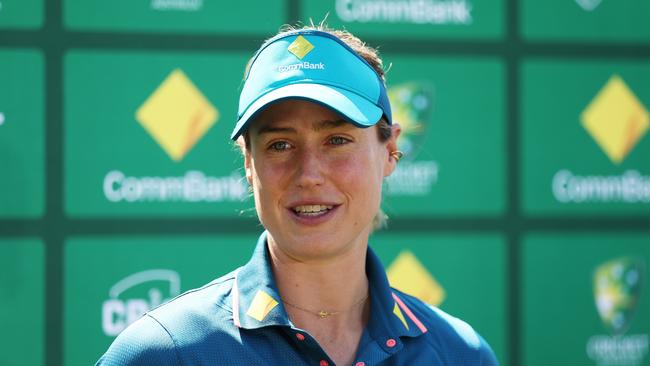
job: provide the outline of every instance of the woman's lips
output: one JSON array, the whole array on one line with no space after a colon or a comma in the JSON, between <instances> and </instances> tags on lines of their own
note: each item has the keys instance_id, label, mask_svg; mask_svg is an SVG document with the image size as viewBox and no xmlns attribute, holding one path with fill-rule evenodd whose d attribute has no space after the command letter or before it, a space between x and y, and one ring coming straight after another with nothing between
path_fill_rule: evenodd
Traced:
<instances>
[{"instance_id":1,"label":"woman's lips","mask_svg":"<svg viewBox=\"0 0 650 366\"><path fill-rule=\"evenodd\" d=\"M339 206L339 205L326 203L328 204L301 204L293 206L289 210L293 218L298 222L302 224L315 225L325 222L335 213Z\"/></svg>"}]
</instances>

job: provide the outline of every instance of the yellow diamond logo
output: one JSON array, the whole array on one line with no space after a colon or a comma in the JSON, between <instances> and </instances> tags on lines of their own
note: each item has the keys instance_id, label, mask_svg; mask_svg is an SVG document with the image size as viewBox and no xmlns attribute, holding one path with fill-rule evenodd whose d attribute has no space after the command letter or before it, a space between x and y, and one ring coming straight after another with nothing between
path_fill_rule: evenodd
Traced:
<instances>
[{"instance_id":1,"label":"yellow diamond logo","mask_svg":"<svg viewBox=\"0 0 650 366\"><path fill-rule=\"evenodd\" d=\"M219 112L192 82L182 70L176 68L169 75L139 108L136 113L136 119L169 156L175 161L181 161L185 156L219 118Z\"/></svg>"},{"instance_id":2,"label":"yellow diamond logo","mask_svg":"<svg viewBox=\"0 0 650 366\"><path fill-rule=\"evenodd\" d=\"M247 311L247 315L261 322L268 314L270 311L278 305L278 302L264 291L258 290L250 306Z\"/></svg>"},{"instance_id":3,"label":"yellow diamond logo","mask_svg":"<svg viewBox=\"0 0 650 366\"><path fill-rule=\"evenodd\" d=\"M445 300L445 291L435 279L415 256L412 252L404 249L395 259L387 269L387 275L391 286L430 304L436 306L440 305Z\"/></svg>"},{"instance_id":4,"label":"yellow diamond logo","mask_svg":"<svg viewBox=\"0 0 650 366\"><path fill-rule=\"evenodd\" d=\"M289 45L288 50L290 52L300 59L304 57L313 50L314 46L306 39L302 36L299 36Z\"/></svg>"},{"instance_id":5,"label":"yellow diamond logo","mask_svg":"<svg viewBox=\"0 0 650 366\"><path fill-rule=\"evenodd\" d=\"M613 75L588 106L581 114L581 121L583 126L615 165L620 164L648 130L650 122L648 112L619 75Z\"/></svg>"}]
</instances>

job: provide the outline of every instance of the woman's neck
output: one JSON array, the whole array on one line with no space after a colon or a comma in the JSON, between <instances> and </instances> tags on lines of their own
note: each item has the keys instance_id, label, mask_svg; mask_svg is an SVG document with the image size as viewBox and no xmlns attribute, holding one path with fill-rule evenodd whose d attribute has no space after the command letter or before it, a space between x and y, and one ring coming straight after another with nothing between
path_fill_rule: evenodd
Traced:
<instances>
[{"instance_id":1,"label":"woman's neck","mask_svg":"<svg viewBox=\"0 0 650 366\"><path fill-rule=\"evenodd\" d=\"M293 324L297 327L305 330L315 338L333 360L346 363L354 358L360 338L370 314L369 285L365 270L367 243L351 246L349 251L341 255L323 260L302 261L285 254L270 238L269 248L274 276L285 308Z\"/></svg>"}]
</instances>

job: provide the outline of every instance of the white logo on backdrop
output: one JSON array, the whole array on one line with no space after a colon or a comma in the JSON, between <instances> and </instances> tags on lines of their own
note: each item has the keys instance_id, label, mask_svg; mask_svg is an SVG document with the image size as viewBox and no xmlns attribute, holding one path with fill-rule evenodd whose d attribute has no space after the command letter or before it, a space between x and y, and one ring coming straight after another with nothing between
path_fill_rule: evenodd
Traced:
<instances>
[{"instance_id":1,"label":"white logo on backdrop","mask_svg":"<svg viewBox=\"0 0 650 366\"><path fill-rule=\"evenodd\" d=\"M150 5L152 9L160 11L183 11L192 12L201 10L203 6L203 0L152 0Z\"/></svg>"},{"instance_id":2,"label":"white logo on backdrop","mask_svg":"<svg viewBox=\"0 0 650 366\"><path fill-rule=\"evenodd\" d=\"M3 125L5 121L5 117L4 113L0 112L0 125ZM0 4L0 8L1 10L1 6Z\"/></svg>"},{"instance_id":3,"label":"white logo on backdrop","mask_svg":"<svg viewBox=\"0 0 650 366\"><path fill-rule=\"evenodd\" d=\"M588 11L592 11L594 10L601 4L602 0L576 0L576 2L583 10Z\"/></svg>"},{"instance_id":4,"label":"white logo on backdrop","mask_svg":"<svg viewBox=\"0 0 650 366\"><path fill-rule=\"evenodd\" d=\"M172 270L160 269L154 269L135 273L122 279L110 288L109 293L109 299L103 302L102 309L102 329L107 336L116 336L130 324L137 320L147 311L163 303L180 294L180 277L178 273ZM152 286L148 292L148 299L140 298L120 299L120 295L126 291L134 287L150 281L159 281L168 282L169 286L167 290ZM163 290L169 294L169 298L163 298Z\"/></svg>"},{"instance_id":5,"label":"white logo on backdrop","mask_svg":"<svg viewBox=\"0 0 650 366\"><path fill-rule=\"evenodd\" d=\"M466 0L337 0L335 6L336 14L343 22L358 22L362 23L377 22L423 24L451 24L468 25L473 22L473 5Z\"/></svg>"}]
</instances>

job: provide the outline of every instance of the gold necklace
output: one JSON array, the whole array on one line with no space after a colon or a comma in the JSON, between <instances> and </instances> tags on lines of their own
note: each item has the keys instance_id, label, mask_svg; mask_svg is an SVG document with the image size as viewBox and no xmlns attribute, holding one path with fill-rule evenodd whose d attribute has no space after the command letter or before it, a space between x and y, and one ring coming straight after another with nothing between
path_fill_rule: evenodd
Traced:
<instances>
[{"instance_id":1,"label":"gold necklace","mask_svg":"<svg viewBox=\"0 0 650 366\"><path fill-rule=\"evenodd\" d=\"M318 311L318 312L303 308L296 305L288 302L284 300L282 300L283 303L301 311L309 313L317 316L321 319L324 319L333 315L337 315L345 311L330 311L322 310ZM352 305L347 311L349 311L363 302L368 298L368 294L366 296L357 302Z\"/></svg>"}]
</instances>

